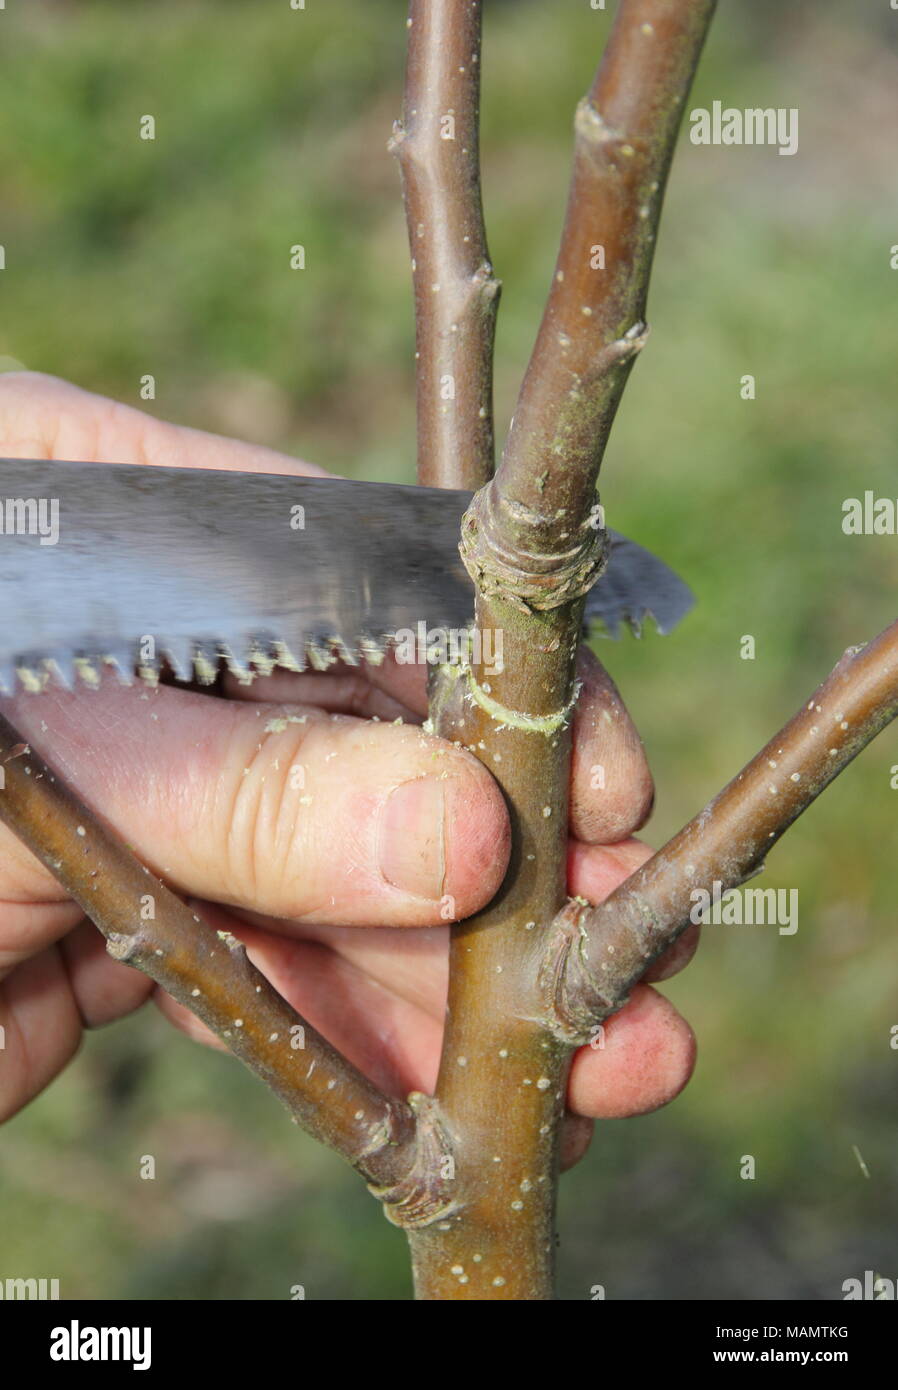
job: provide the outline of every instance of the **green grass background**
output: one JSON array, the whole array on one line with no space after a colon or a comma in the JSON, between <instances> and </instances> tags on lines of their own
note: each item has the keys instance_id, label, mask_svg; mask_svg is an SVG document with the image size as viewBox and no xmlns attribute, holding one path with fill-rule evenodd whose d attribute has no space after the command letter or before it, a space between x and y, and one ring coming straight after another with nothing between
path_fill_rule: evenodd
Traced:
<instances>
[{"instance_id":1,"label":"green grass background","mask_svg":"<svg viewBox=\"0 0 898 1390\"><path fill-rule=\"evenodd\" d=\"M410 480L414 457L411 293L397 171L385 145L401 99L405 7L401 0L307 0L307 8L232 0L6 0L0 54L0 356L137 404L141 375L155 374L159 415L277 446L365 479ZM701 604L677 635L599 648L639 722L657 775L658 806L647 836L660 844L744 763L810 692L848 644L867 639L894 617L898 537L844 537L840 503L850 495L898 496L895 295L889 248L897 242L898 18L883 1L722 4L690 105L799 107L800 151L790 159L769 148L697 148L680 138L650 293L651 342L634 372L606 460L602 492L611 523L661 552L692 582ZM898 1011L895 731L877 741L775 850L763 885L799 889L799 932L709 927L697 962L665 989L696 1026L701 1054L693 1084L673 1106L648 1118L600 1124L589 1157L561 1186L561 1292L578 1300L602 1283L609 1298L840 1298L842 1281L867 1269L898 1277L898 1053L889 1046ZM279 1108L237 1064L194 1047L149 1012L91 1037L67 1075L0 1134L0 1275L60 1277L64 1297L287 1298L296 1283L312 1298L403 1298L410 1292L403 1241L348 1171L290 1126ZM497 421L504 431L548 287L564 203L573 106L587 86L611 18L580 0L492 0L484 45L483 165L491 254L505 285L498 332ZM141 115L156 116L156 142L136 138ZM138 1180L139 1157L156 1155L156 1181ZM305 244L306 271L289 269L289 247ZM757 376L757 400L739 399L744 373ZM743 1154L756 1156L756 1180L738 1177ZM739 659L743 634L755 636L756 660Z\"/></svg>"}]
</instances>

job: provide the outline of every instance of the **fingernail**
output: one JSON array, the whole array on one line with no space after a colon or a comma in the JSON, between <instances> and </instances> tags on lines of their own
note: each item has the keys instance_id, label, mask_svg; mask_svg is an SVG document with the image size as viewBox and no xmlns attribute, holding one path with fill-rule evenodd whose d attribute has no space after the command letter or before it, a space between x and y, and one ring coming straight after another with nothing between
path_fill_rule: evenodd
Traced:
<instances>
[{"instance_id":1,"label":"fingernail","mask_svg":"<svg viewBox=\"0 0 898 1390\"><path fill-rule=\"evenodd\" d=\"M437 901L442 894L445 872L445 800L443 783L431 777L422 777L401 784L390 795L380 813L378 829L378 856L381 873L390 884L412 895Z\"/></svg>"}]
</instances>

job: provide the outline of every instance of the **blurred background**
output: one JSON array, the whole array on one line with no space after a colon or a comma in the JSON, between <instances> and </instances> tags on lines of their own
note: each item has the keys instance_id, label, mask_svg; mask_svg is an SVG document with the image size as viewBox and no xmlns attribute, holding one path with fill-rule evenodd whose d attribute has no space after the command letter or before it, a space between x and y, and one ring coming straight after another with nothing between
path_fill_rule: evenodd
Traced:
<instances>
[{"instance_id":1,"label":"blurred background","mask_svg":"<svg viewBox=\"0 0 898 1390\"><path fill-rule=\"evenodd\" d=\"M0 233L8 266L0 278L0 356L138 405L140 376L156 375L158 415L268 444L361 478L408 481L413 477L413 327L406 241L397 170L385 146L402 98L405 0L309 0L306 9L223 0L161 0L151 5L94 0L14 0L0 17ZM848 496L898 497L895 291L889 251L898 240L898 17L883 0L722 1L690 105L799 107L799 149L678 146L650 295L651 342L633 373L605 463L602 494L611 524L659 551L692 583L701 603L675 636L597 645L641 727L659 785L647 838L659 845L745 763L812 691L847 645L868 639L895 617L898 537L845 537L841 503ZM600 1283L609 1298L839 1299L847 1277L898 1276L898 1056L889 1035L898 1018L898 859L892 767L898 760L894 728L874 744L776 848L762 886L799 889L799 931L712 926L687 974L664 987L698 1032L699 1066L686 1094L655 1116L598 1125L589 1157L561 1185L561 1294L583 1300ZM405 1299L410 1290L404 1241L341 1162L309 1142L239 1064L194 1046L150 1011L91 1036L67 1074L0 1134L0 1276L59 1277L64 1297L284 1299L300 1283L310 1298ZM497 425L504 434L549 283L565 201L573 107L588 85L612 17L579 0L494 0L485 7L483 163L490 250L504 287L498 336ZM140 1155L157 1155L156 1181L136 1180ZM141 115L156 116L156 142L136 138ZM289 269L292 244L306 246L306 271ZM756 376L756 400L739 398L743 375ZM742 1155L755 1156L756 1179L740 1178ZM743 636L755 637L755 660L740 659Z\"/></svg>"}]
</instances>

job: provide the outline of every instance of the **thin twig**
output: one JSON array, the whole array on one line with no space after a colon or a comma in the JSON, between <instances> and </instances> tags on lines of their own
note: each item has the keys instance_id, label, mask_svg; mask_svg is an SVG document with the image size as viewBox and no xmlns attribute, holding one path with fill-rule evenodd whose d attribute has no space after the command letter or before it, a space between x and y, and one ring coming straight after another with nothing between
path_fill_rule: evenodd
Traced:
<instances>
[{"instance_id":1,"label":"thin twig","mask_svg":"<svg viewBox=\"0 0 898 1390\"><path fill-rule=\"evenodd\" d=\"M300 1017L248 960L243 945L227 932L215 932L146 868L18 734L5 719L0 716L0 817L44 864L103 933L111 956L142 970L206 1024L282 1100L300 1126L348 1159L371 1183L388 1189L405 1180L415 1164L415 1115L407 1104L386 1096Z\"/></svg>"},{"instance_id":2,"label":"thin twig","mask_svg":"<svg viewBox=\"0 0 898 1390\"><path fill-rule=\"evenodd\" d=\"M625 1004L628 991L655 957L668 948L704 904L760 872L769 849L821 792L898 713L898 621L864 647L848 649L825 682L795 716L707 807L600 905L591 909L573 901L560 915L547 948L542 981L561 1036L585 1043L602 1020Z\"/></svg>"},{"instance_id":3,"label":"thin twig","mask_svg":"<svg viewBox=\"0 0 898 1390\"><path fill-rule=\"evenodd\" d=\"M491 477L494 464L492 393L492 358L499 283L494 277L487 249L480 194L479 135L481 0L411 0L405 97L402 121L395 124L391 147L400 162L413 272L416 323L418 479L424 485L477 489Z\"/></svg>"}]
</instances>

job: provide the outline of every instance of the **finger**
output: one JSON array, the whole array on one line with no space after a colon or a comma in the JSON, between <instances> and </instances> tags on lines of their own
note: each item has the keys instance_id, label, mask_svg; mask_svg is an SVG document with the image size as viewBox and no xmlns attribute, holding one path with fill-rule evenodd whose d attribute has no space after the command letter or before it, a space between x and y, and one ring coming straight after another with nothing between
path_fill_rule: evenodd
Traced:
<instances>
[{"instance_id":1,"label":"finger","mask_svg":"<svg viewBox=\"0 0 898 1390\"><path fill-rule=\"evenodd\" d=\"M584 1157L590 1145L594 1130L594 1121L585 1117L573 1114L569 1111L563 1116L560 1139L560 1171L567 1171Z\"/></svg>"},{"instance_id":2,"label":"finger","mask_svg":"<svg viewBox=\"0 0 898 1390\"><path fill-rule=\"evenodd\" d=\"M59 1073L78 1049L83 1026L108 1021L128 1013L148 996L152 982L107 957L101 935L84 921L80 907L70 901L41 901L41 895L64 892L3 826L0 844L2 891L9 896L0 902L0 1123L21 1109Z\"/></svg>"},{"instance_id":3,"label":"finger","mask_svg":"<svg viewBox=\"0 0 898 1390\"><path fill-rule=\"evenodd\" d=\"M577 676L581 686L574 712L570 823L573 836L586 843L611 844L625 839L645 824L651 813L654 800L654 785L642 742L613 682L589 647L581 646L577 660ZM426 666L400 663L391 658L378 667L365 668L366 678L374 685L424 718L427 712Z\"/></svg>"},{"instance_id":4,"label":"finger","mask_svg":"<svg viewBox=\"0 0 898 1390\"><path fill-rule=\"evenodd\" d=\"M77 1053L84 1028L102 1025L127 1015L144 1002L153 989L153 983L139 972L109 958L102 938L93 926L85 922L58 945L31 954L0 982L0 1033L0 1124L16 1113L47 1086Z\"/></svg>"},{"instance_id":5,"label":"finger","mask_svg":"<svg viewBox=\"0 0 898 1390\"><path fill-rule=\"evenodd\" d=\"M612 844L625 839L647 822L654 802L654 786L642 742L611 678L588 647L580 647L576 672L582 685L574 713L571 779L571 830L576 837L586 843ZM245 699L272 698L287 700L322 699L328 708L341 708L348 712L394 718L409 711L420 720L427 716L426 664L400 663L391 652L380 666L364 665L352 672L328 674L282 672L266 681L240 687L236 681L227 689Z\"/></svg>"},{"instance_id":6,"label":"finger","mask_svg":"<svg viewBox=\"0 0 898 1390\"><path fill-rule=\"evenodd\" d=\"M340 662L326 672L277 670L270 675L255 677L251 684L242 683L228 672L224 677L223 688L227 696L251 702L261 700L288 703L312 703L333 712L352 714L361 717L394 720L398 717L415 724L422 723L428 712L426 665L397 663L394 652L387 650L381 663L363 661L356 667Z\"/></svg>"},{"instance_id":7,"label":"finger","mask_svg":"<svg viewBox=\"0 0 898 1390\"><path fill-rule=\"evenodd\" d=\"M104 1026L130 1014L148 999L154 988L153 981L139 970L114 959L108 954L104 938L91 922L85 920L61 940L58 948L65 966L69 984L83 1027L90 1029Z\"/></svg>"},{"instance_id":8,"label":"finger","mask_svg":"<svg viewBox=\"0 0 898 1390\"><path fill-rule=\"evenodd\" d=\"M0 902L0 982L17 966L55 943L77 924L83 915L79 907L70 901L17 901L7 900ZM44 881L45 872L16 840L14 844L22 860L30 859L29 872L13 873L10 862L11 856L3 854L4 890L18 894L22 892L22 884L30 880L42 890L50 887ZM5 847L4 836L12 838L3 826L0 838L0 853ZM53 886L61 898L64 891L55 881Z\"/></svg>"},{"instance_id":9,"label":"finger","mask_svg":"<svg viewBox=\"0 0 898 1390\"><path fill-rule=\"evenodd\" d=\"M641 740L612 680L590 649L583 646L579 651L577 671L582 687L574 712L571 787L571 828L575 838L588 843L612 844L625 839L645 824L651 812L654 798L654 786Z\"/></svg>"},{"instance_id":10,"label":"finger","mask_svg":"<svg viewBox=\"0 0 898 1390\"><path fill-rule=\"evenodd\" d=\"M149 414L40 372L7 372L0 376L0 437L3 453L12 458L76 459L83 463L132 463L169 468L218 468L246 473L292 473L310 476L331 476L322 468L260 446L156 419Z\"/></svg>"},{"instance_id":11,"label":"finger","mask_svg":"<svg viewBox=\"0 0 898 1390\"><path fill-rule=\"evenodd\" d=\"M505 874L509 847L508 813L496 783L470 753L410 727L368 722L276 705L245 705L169 688L152 691L120 688L111 677L97 693L55 691L1 702L22 736L51 751L57 770L132 844L140 858L177 888L204 898L254 907L278 917L366 925L422 926L468 915L491 899Z\"/></svg>"},{"instance_id":12,"label":"finger","mask_svg":"<svg viewBox=\"0 0 898 1390\"><path fill-rule=\"evenodd\" d=\"M327 947L373 981L436 1019L444 1017L448 989L449 927L408 928L400 933L389 929L327 925L307 921L297 924L240 908L230 910L229 915L241 924L236 934L241 934L244 924L260 933L262 938L270 936L299 939ZM202 915L208 910L209 904L199 903L195 909Z\"/></svg>"},{"instance_id":13,"label":"finger","mask_svg":"<svg viewBox=\"0 0 898 1390\"><path fill-rule=\"evenodd\" d=\"M644 825L651 813L654 799L654 786L642 742L613 681L589 647L579 647L576 666L580 688L573 716L573 754L571 774L571 832L587 843L614 843L626 838ZM402 703L421 718L427 717L427 665L398 662L392 652L381 665L362 668L370 683ZM284 698L297 698L285 693Z\"/></svg>"},{"instance_id":14,"label":"finger","mask_svg":"<svg viewBox=\"0 0 898 1390\"><path fill-rule=\"evenodd\" d=\"M689 964L696 952L701 939L701 927L697 924L690 924L677 939L671 947L656 959L642 977L645 983L660 982L675 976Z\"/></svg>"},{"instance_id":15,"label":"finger","mask_svg":"<svg viewBox=\"0 0 898 1390\"><path fill-rule=\"evenodd\" d=\"M278 670L267 676L257 676L249 685L227 672L224 677L223 690L228 697L250 702L311 704L330 713L340 713L362 718L374 718L390 722L400 719L417 725L421 718L397 699L372 683L368 675L369 667L352 667L339 662L333 669L326 672L308 671L300 673Z\"/></svg>"},{"instance_id":16,"label":"finger","mask_svg":"<svg viewBox=\"0 0 898 1390\"><path fill-rule=\"evenodd\" d=\"M80 1016L68 984L64 965L56 947L36 953L0 983L0 1024L4 1045L0 1053L0 1122L6 1120L40 1092L70 1060L78 1049L82 1031Z\"/></svg>"},{"instance_id":17,"label":"finger","mask_svg":"<svg viewBox=\"0 0 898 1390\"><path fill-rule=\"evenodd\" d=\"M594 904L602 902L653 855L652 849L639 840L631 838L613 845L596 846L573 840L569 841L567 865L569 894L581 897Z\"/></svg>"},{"instance_id":18,"label":"finger","mask_svg":"<svg viewBox=\"0 0 898 1390\"><path fill-rule=\"evenodd\" d=\"M617 1118L648 1113L669 1102L686 1086L694 1068L696 1056L695 1034L670 1001L650 987L642 984L635 986L629 1003L597 1030L593 1045L582 1048L575 1054L570 1077L568 1100L571 1110L595 1118Z\"/></svg>"}]
</instances>

